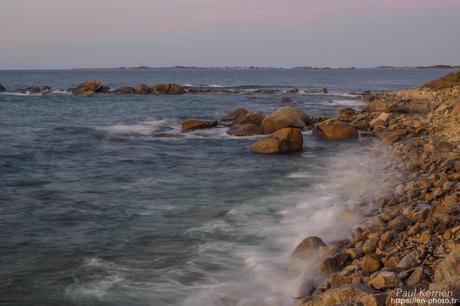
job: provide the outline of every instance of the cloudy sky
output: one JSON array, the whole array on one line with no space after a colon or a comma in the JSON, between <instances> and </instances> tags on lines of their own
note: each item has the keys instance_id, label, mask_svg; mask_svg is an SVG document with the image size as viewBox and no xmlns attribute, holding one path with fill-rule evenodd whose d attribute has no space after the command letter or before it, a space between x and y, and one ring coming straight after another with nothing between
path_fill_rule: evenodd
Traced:
<instances>
[{"instance_id":1,"label":"cloudy sky","mask_svg":"<svg viewBox=\"0 0 460 306\"><path fill-rule=\"evenodd\" d=\"M21 68L58 68L135 66L139 65L158 66L186 65L205 66L249 65L282 67L303 66L353 66L366 67L384 65L421 65L444 64L460 65L460 0L110 0L2 0L0 10L0 69Z\"/></svg>"}]
</instances>

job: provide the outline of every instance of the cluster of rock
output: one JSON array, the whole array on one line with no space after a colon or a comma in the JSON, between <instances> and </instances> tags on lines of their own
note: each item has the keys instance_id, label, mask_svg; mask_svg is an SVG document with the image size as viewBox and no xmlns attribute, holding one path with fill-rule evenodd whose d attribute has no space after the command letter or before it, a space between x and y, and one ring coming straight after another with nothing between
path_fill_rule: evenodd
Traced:
<instances>
[{"instance_id":1,"label":"cluster of rock","mask_svg":"<svg viewBox=\"0 0 460 306\"><path fill-rule=\"evenodd\" d=\"M358 133L356 129L347 123L336 119L329 119L326 117L311 117L301 110L291 107L283 107L266 116L258 112L251 112L244 108L238 108L226 116L219 122L215 120L188 119L182 122L182 132L188 132L199 129L204 129L222 126L228 126L228 134L234 136L239 136L268 135L251 146L251 152L265 154L272 154L296 152L301 151L303 147L303 130L313 129L313 135L319 138L327 140L345 140L358 138Z\"/></svg>"},{"instance_id":2,"label":"cluster of rock","mask_svg":"<svg viewBox=\"0 0 460 306\"><path fill-rule=\"evenodd\" d=\"M301 261L307 258L313 261L316 272L305 277L304 283L309 285L304 287L295 304L300 306L329 305L396 305L396 298L402 298L402 292L410 292L423 301L428 302L426 292L439 298L429 305L456 305L453 299L460 301L460 72L427 84L420 88L368 96L368 104L360 111L345 109L339 112L340 119L359 129L366 129L369 136L374 135L381 140L376 147L376 154L386 149L390 158L390 169L402 174L392 178L393 193L362 204L369 210L368 218L350 234L349 239L327 243L316 237L306 238L291 255ZM428 305L414 302L397 305Z\"/></svg>"},{"instance_id":3,"label":"cluster of rock","mask_svg":"<svg viewBox=\"0 0 460 306\"><path fill-rule=\"evenodd\" d=\"M127 95L132 94L145 95L152 94L177 95L189 93L190 94L201 94L232 93L236 94L241 93L270 94L281 93L285 92L289 94L295 94L301 92L297 87L286 91L279 89L259 89L253 91L243 87L207 87L185 86L173 83L161 83L150 86L146 84L141 84L137 86L123 86L111 89L110 86L102 84L100 80L88 80L73 88L66 89L67 91L77 95L88 96L92 96L96 94L122 94ZM38 94L48 94L52 92L51 88L48 85L41 88L37 86L32 86L15 90L19 93ZM304 92L316 93L320 93L324 94L328 93L327 88L321 88L316 90L309 90L305 89ZM292 102L292 100L288 97L284 97L282 102ZM6 88L0 83L0 92L6 91Z\"/></svg>"}]
</instances>

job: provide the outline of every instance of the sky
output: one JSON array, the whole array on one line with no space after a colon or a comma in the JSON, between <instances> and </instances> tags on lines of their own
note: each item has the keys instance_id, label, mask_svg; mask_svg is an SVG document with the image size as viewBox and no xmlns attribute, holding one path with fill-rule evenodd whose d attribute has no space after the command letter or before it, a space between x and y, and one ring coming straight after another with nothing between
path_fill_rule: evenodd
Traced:
<instances>
[{"instance_id":1,"label":"sky","mask_svg":"<svg viewBox=\"0 0 460 306\"><path fill-rule=\"evenodd\" d=\"M297 66L332 67L372 67L384 65L408 66L444 64L460 65L460 0L109 0L2 0L0 7L0 69L117 67L146 66L248 66L293 67Z\"/></svg>"}]
</instances>

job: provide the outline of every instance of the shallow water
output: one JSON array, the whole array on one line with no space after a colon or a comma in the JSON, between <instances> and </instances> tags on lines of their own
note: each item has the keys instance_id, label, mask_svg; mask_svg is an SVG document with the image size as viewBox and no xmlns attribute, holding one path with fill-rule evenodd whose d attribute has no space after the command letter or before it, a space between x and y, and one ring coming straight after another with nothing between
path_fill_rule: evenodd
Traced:
<instances>
[{"instance_id":1,"label":"shallow water","mask_svg":"<svg viewBox=\"0 0 460 306\"><path fill-rule=\"evenodd\" d=\"M304 152L285 156L264 156L251 154L247 148L259 137L239 138L228 136L224 128L181 134L179 126L182 119L195 117L209 119L220 118L239 106L268 114L279 107L281 95L229 94L166 96L115 96L77 97L60 91L44 96L11 94L12 89L36 85L65 89L87 79L97 78L112 86L162 82L199 85L242 86L253 88L329 88L330 95L294 94L292 105L314 115L332 115L342 107L360 107L361 102L347 92L367 90L388 90L416 86L445 74L447 70L383 69L308 70L166 69L132 70L114 70L24 71L0 71L0 80L11 92L0 95L0 303L7 305L291 305L292 286L299 274L285 268L290 252L301 239L309 235L319 235L327 241L343 238L351 225L340 218L345 210L355 208L361 199L379 190L385 181L368 152L372 141L364 139L357 142L329 143L314 140L309 132L304 133Z\"/></svg>"}]
</instances>

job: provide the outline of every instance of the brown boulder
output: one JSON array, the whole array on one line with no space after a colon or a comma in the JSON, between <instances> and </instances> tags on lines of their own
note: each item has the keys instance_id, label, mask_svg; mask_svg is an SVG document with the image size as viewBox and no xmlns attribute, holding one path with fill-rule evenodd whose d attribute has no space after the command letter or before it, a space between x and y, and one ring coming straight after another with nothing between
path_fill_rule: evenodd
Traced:
<instances>
[{"instance_id":1,"label":"brown boulder","mask_svg":"<svg viewBox=\"0 0 460 306\"><path fill-rule=\"evenodd\" d=\"M155 94L164 94L173 95L184 94L185 90L183 86L177 84L169 83L171 84L162 83L161 84L157 84L152 87L152 93Z\"/></svg>"},{"instance_id":2,"label":"brown boulder","mask_svg":"<svg viewBox=\"0 0 460 306\"><path fill-rule=\"evenodd\" d=\"M123 86L112 91L111 92L111 93L116 94L133 94L135 93L135 89L133 87L127 86Z\"/></svg>"},{"instance_id":3,"label":"brown boulder","mask_svg":"<svg viewBox=\"0 0 460 306\"><path fill-rule=\"evenodd\" d=\"M374 254L368 254L361 258L360 262L360 266L363 271L368 273L372 273L378 271L381 267L381 262L378 256Z\"/></svg>"},{"instance_id":4,"label":"brown boulder","mask_svg":"<svg viewBox=\"0 0 460 306\"><path fill-rule=\"evenodd\" d=\"M306 113L298 109L290 107L284 107L279 109L274 112L269 116L265 117L261 125L261 130L263 134L269 134L274 132L280 129L289 127L294 128L298 128L303 129L309 121L309 118Z\"/></svg>"},{"instance_id":5,"label":"brown boulder","mask_svg":"<svg viewBox=\"0 0 460 306\"><path fill-rule=\"evenodd\" d=\"M400 281L397 276L395 272L387 271L381 271L372 275L368 283L371 286L377 289L381 290L392 289L396 287L400 284Z\"/></svg>"},{"instance_id":6,"label":"brown boulder","mask_svg":"<svg viewBox=\"0 0 460 306\"><path fill-rule=\"evenodd\" d=\"M217 126L217 121L212 121L196 119L189 119L187 120L183 120L181 126L182 132L188 132L199 129L205 129L215 127Z\"/></svg>"},{"instance_id":7,"label":"brown boulder","mask_svg":"<svg viewBox=\"0 0 460 306\"><path fill-rule=\"evenodd\" d=\"M235 125L230 128L227 132L227 134L234 136L251 136L259 134L260 130L258 126L256 124L250 123L245 123L247 124L239 125Z\"/></svg>"},{"instance_id":8,"label":"brown boulder","mask_svg":"<svg viewBox=\"0 0 460 306\"><path fill-rule=\"evenodd\" d=\"M135 92L135 94L144 95L150 94L152 89L148 85L144 84L140 84L134 88Z\"/></svg>"},{"instance_id":9,"label":"brown boulder","mask_svg":"<svg viewBox=\"0 0 460 306\"><path fill-rule=\"evenodd\" d=\"M316 125L313 130L313 136L323 139L328 140L340 140L357 139L359 136L358 132L355 128L348 124L344 122L337 120L331 119L322 122Z\"/></svg>"},{"instance_id":10,"label":"brown boulder","mask_svg":"<svg viewBox=\"0 0 460 306\"><path fill-rule=\"evenodd\" d=\"M243 116L248 113L248 110L244 108L240 107L239 107L229 114L224 117L223 117L221 121L228 122L232 122Z\"/></svg>"},{"instance_id":11,"label":"brown boulder","mask_svg":"<svg viewBox=\"0 0 460 306\"><path fill-rule=\"evenodd\" d=\"M326 245L321 239L321 238L315 236L312 236L305 238L294 250L291 256L295 258L307 259L313 257L317 256L321 247L326 247Z\"/></svg>"},{"instance_id":12,"label":"brown boulder","mask_svg":"<svg viewBox=\"0 0 460 306\"><path fill-rule=\"evenodd\" d=\"M284 153L301 151L303 144L303 136L300 129L296 128L284 128L279 130L270 136L261 140L260 140L251 146L251 152L255 153L268 154Z\"/></svg>"},{"instance_id":13,"label":"brown boulder","mask_svg":"<svg viewBox=\"0 0 460 306\"><path fill-rule=\"evenodd\" d=\"M262 123L265 117L265 116L260 113L256 112L247 112L246 114L242 115L233 122L233 123L237 125L250 124L254 124L259 127Z\"/></svg>"},{"instance_id":14,"label":"brown boulder","mask_svg":"<svg viewBox=\"0 0 460 306\"><path fill-rule=\"evenodd\" d=\"M75 88L72 91L73 94L84 95L94 95L98 90L102 83L98 80L90 80L80 84Z\"/></svg>"},{"instance_id":15,"label":"brown boulder","mask_svg":"<svg viewBox=\"0 0 460 306\"><path fill-rule=\"evenodd\" d=\"M361 284L355 284L353 285L347 285L328 290L317 296L316 296L309 300L298 304L300 306L322 306L345 305L381 306L385 306L385 295L375 290L368 286Z\"/></svg>"}]
</instances>

